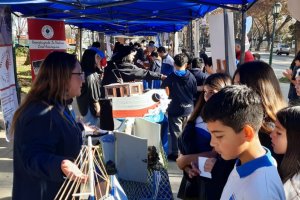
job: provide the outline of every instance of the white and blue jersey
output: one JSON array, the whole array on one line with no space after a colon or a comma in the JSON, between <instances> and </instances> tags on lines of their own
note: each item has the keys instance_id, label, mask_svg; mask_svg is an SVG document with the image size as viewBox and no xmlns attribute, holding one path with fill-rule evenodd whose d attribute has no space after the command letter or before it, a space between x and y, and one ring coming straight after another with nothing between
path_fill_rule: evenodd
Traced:
<instances>
[{"instance_id":1,"label":"white and blue jersey","mask_svg":"<svg viewBox=\"0 0 300 200\"><path fill-rule=\"evenodd\" d=\"M282 182L279 176L276 166L276 161L271 155L270 150L266 149L267 153L263 156L248 162L240 166L240 160L237 160L235 166L230 175L224 188L222 193L221 200L285 200L285 196Z\"/></svg>"}]
</instances>

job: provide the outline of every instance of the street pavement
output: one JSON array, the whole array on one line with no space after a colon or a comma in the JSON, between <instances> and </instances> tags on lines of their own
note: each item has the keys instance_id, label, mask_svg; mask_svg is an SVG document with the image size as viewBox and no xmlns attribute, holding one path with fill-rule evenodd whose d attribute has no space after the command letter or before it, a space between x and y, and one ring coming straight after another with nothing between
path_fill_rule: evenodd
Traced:
<instances>
[{"instance_id":1,"label":"street pavement","mask_svg":"<svg viewBox=\"0 0 300 200\"><path fill-rule=\"evenodd\" d=\"M273 54L272 67L278 79L284 77L282 73L287 69L289 68L292 62L295 55L293 54L288 55L290 56L283 55L279 55ZM281 90L286 100L287 101L288 101L288 97L289 85L291 84L285 83L280 83ZM258 52L261 56L261 60L265 62L269 63L269 52Z\"/></svg>"},{"instance_id":2,"label":"street pavement","mask_svg":"<svg viewBox=\"0 0 300 200\"><path fill-rule=\"evenodd\" d=\"M11 199L11 194L13 174L12 171L13 171L12 148L12 143L7 143L5 139L5 133L3 129L3 123L2 114L0 111L0 200L7 200ZM172 189L174 199L176 199L177 194L182 176L182 172L178 168L175 162L170 161L168 165L168 171ZM293 59L294 55L287 56L283 55L279 56L274 54L273 57L273 64L272 66L278 79L282 77L282 72L289 67ZM285 83L280 83L281 88L284 96L287 100L287 95L289 87L289 84ZM261 56L261 60L268 62L269 58L269 54L266 52L259 52Z\"/></svg>"}]
</instances>

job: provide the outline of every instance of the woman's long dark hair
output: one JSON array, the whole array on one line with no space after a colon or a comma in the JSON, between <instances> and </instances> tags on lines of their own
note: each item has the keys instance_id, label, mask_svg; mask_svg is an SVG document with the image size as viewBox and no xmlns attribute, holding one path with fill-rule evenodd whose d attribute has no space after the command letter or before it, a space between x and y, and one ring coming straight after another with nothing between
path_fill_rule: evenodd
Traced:
<instances>
[{"instance_id":1,"label":"woman's long dark hair","mask_svg":"<svg viewBox=\"0 0 300 200\"><path fill-rule=\"evenodd\" d=\"M296 174L300 172L300 150L299 146L300 136L300 128L299 124L300 120L300 106L296 106L292 107L288 107L281 110L277 113L277 119L280 123L286 130L287 144L287 149L280 166L279 171L281 177L283 182L284 183L291 178Z\"/></svg>"},{"instance_id":2,"label":"woman's long dark hair","mask_svg":"<svg viewBox=\"0 0 300 200\"><path fill-rule=\"evenodd\" d=\"M261 97L266 117L261 128L261 131L268 134L272 131L268 124L270 122L275 122L276 118L276 113L282 108L286 107L286 103L283 97L280 87L279 83L273 70L267 63L260 61L255 61L253 62L248 62L243 64L236 70L233 79L233 81L237 73L240 77L240 84L246 85L256 91Z\"/></svg>"},{"instance_id":3,"label":"woman's long dark hair","mask_svg":"<svg viewBox=\"0 0 300 200\"><path fill-rule=\"evenodd\" d=\"M77 60L74 55L63 52L51 52L45 59L42 64L30 90L26 97L17 110L14 115L10 132L12 137L15 130L16 123L18 119L24 110L30 103L40 101L50 102L51 101L59 102L63 104L67 89L71 78L72 72L75 69Z\"/></svg>"},{"instance_id":4,"label":"woman's long dark hair","mask_svg":"<svg viewBox=\"0 0 300 200\"><path fill-rule=\"evenodd\" d=\"M230 76L227 75L222 73L216 73L211 75L205 80L204 85L206 85L218 91L222 89L222 88L226 86L231 85L231 80ZM205 101L204 96L204 92L201 92L201 93L195 107L193 112L190 117L188 121L193 123L200 114L206 102Z\"/></svg>"},{"instance_id":5,"label":"woman's long dark hair","mask_svg":"<svg viewBox=\"0 0 300 200\"><path fill-rule=\"evenodd\" d=\"M91 49L86 49L88 50L85 50L81 60L81 66L83 71L87 74L96 72L97 68L96 62L96 58L95 57L97 52Z\"/></svg>"}]
</instances>

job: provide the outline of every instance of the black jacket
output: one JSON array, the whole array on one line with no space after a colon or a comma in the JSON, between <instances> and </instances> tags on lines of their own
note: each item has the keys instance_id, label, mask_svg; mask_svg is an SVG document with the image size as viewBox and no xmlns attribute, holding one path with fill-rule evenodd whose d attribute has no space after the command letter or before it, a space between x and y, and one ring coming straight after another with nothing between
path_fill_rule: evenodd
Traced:
<instances>
[{"instance_id":1,"label":"black jacket","mask_svg":"<svg viewBox=\"0 0 300 200\"><path fill-rule=\"evenodd\" d=\"M162 76L158 73L157 73L147 70L140 68L133 64L129 63L125 63L117 64L112 61L110 61L109 63L108 61L108 65L104 70L104 76L102 82L102 86L107 85L118 82L118 78L122 78L123 82L131 82L135 80L135 79L156 80L160 80Z\"/></svg>"},{"instance_id":2,"label":"black jacket","mask_svg":"<svg viewBox=\"0 0 300 200\"><path fill-rule=\"evenodd\" d=\"M201 69L197 68L192 68L191 70L190 68L190 72L195 76L197 82L197 86L203 86L205 81L208 76L206 73L204 73Z\"/></svg>"},{"instance_id":3,"label":"black jacket","mask_svg":"<svg viewBox=\"0 0 300 200\"><path fill-rule=\"evenodd\" d=\"M12 200L19 200L29 199L34 200L53 200L64 180L63 177L64 175L61 170L61 164L62 160L67 159L74 161L80 152L82 142L82 138L81 130L74 121L74 125L64 117L63 113L64 109L54 105L47 105L46 103L38 102L29 105L24 111L18 119L15 129L14 138L14 153L13 158L14 171Z\"/></svg>"}]
</instances>

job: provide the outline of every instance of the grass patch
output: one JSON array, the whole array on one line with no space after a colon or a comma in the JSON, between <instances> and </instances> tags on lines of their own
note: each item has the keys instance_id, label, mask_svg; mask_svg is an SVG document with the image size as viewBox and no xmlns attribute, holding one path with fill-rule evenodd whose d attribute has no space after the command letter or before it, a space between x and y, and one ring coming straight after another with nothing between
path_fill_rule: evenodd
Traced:
<instances>
[{"instance_id":1,"label":"grass patch","mask_svg":"<svg viewBox=\"0 0 300 200\"><path fill-rule=\"evenodd\" d=\"M25 65L23 64L26 58L17 56L17 61L17 78L19 85L21 88L21 93L27 94L29 91L31 87L32 82L31 71L31 65Z\"/></svg>"},{"instance_id":2,"label":"grass patch","mask_svg":"<svg viewBox=\"0 0 300 200\"><path fill-rule=\"evenodd\" d=\"M290 83L289 79L285 77L282 77L278 79L280 83Z\"/></svg>"}]
</instances>

